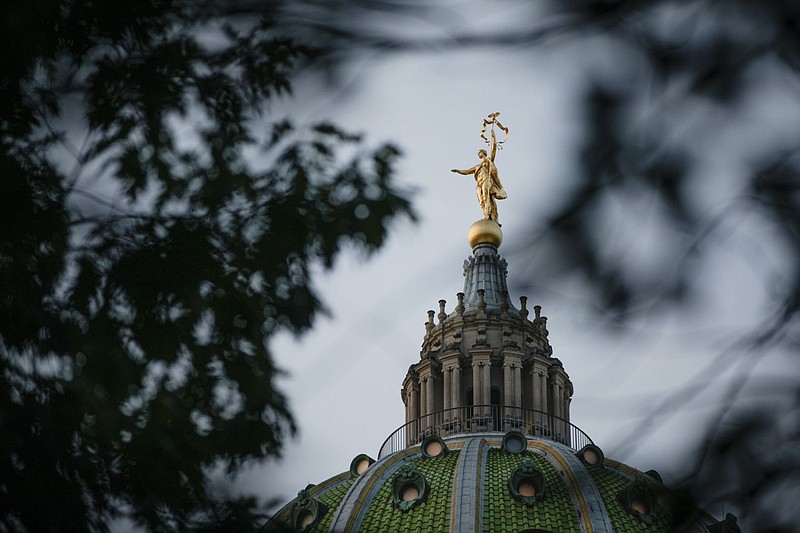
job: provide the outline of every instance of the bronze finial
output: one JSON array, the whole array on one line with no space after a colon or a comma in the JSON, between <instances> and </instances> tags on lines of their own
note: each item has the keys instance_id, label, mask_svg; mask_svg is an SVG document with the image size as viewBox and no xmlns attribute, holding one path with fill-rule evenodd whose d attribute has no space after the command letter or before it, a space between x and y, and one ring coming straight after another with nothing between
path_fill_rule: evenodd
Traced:
<instances>
[{"instance_id":1,"label":"bronze finial","mask_svg":"<svg viewBox=\"0 0 800 533\"><path fill-rule=\"evenodd\" d=\"M509 129L501 124L497 119L500 113L496 111L483 120L480 136L490 147L489 153L485 149L478 150L479 163L473 167L463 170L451 168L451 172L467 175L473 174L476 182L476 190L479 203L484 215L483 219L498 222L498 217L496 201L507 198L507 194L503 188L494 162L498 146L507 140ZM494 129L495 125L505 133L505 138L502 142L497 140ZM486 139L485 132L490 125L490 139Z\"/></svg>"}]
</instances>

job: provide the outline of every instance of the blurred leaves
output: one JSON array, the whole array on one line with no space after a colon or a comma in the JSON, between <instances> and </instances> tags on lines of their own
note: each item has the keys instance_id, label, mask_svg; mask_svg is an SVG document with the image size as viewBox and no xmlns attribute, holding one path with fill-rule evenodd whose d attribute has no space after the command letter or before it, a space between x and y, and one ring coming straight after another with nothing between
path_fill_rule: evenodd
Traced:
<instances>
[{"instance_id":1,"label":"blurred leaves","mask_svg":"<svg viewBox=\"0 0 800 533\"><path fill-rule=\"evenodd\" d=\"M774 404L757 404L743 392L759 356L775 348L784 353L797 353L800 294L800 205L797 137L775 134L782 118L770 113L771 99L786 95L784 114L797 114L800 5L779 0L763 2L686 0L649 2L607 1L571 2L561 12L582 21L581 32L598 38L616 65L589 79L583 100L585 132L576 187L552 215L532 245L548 244L565 272L578 273L587 280L600 309L624 318L701 298L704 288L693 285L697 266L707 259L724 238L721 230L755 220L760 231L759 245L774 266L761 280L773 304L773 312L753 321L753 326L732 342L740 371L703 432L704 443L687 469L685 489L697 503L734 508L747 519L748 530L791 531L793 527L787 505L800 495L800 476L795 455L800 385L795 381L770 387L788 413ZM631 260L628 246L608 254L615 244L604 223L618 209L628 214L628 223L646 225L635 199L652 203L651 213L669 232L653 248L664 250L661 263L645 264ZM742 176L706 176L703 165L717 150L742 163ZM668 397L660 411L680 409L693 395L691 382ZM724 148L723 139L737 137L749 141ZM731 365L730 358L715 357L717 364ZM718 365L702 375L723 373ZM630 435L651 424L650 417ZM609 210L608 197L618 198Z\"/></svg>"},{"instance_id":2,"label":"blurred leaves","mask_svg":"<svg viewBox=\"0 0 800 533\"><path fill-rule=\"evenodd\" d=\"M800 385L795 381L769 387L783 405L757 403L743 391L759 357L772 349L797 354L800 301L800 180L797 136L776 135L782 119L770 112L771 99L786 95L786 116L797 114L800 5L778 0L765 2L688 0L648 2L606 1L570 2L563 12L582 21L580 32L598 37L617 65L590 79L584 95L584 136L578 176L572 193L548 220L534 245L550 244L553 256L564 258L558 266L586 278L600 309L623 318L701 299L704 288L693 285L697 268L724 238L721 230L755 220L760 231L759 245L774 266L761 280L773 304L773 312L758 319L733 342L739 373L703 431L703 444L685 470L685 494L716 512L722 505L741 513L751 531L790 531L794 527L787 507L800 493L800 476L795 455ZM651 215L670 231L654 248L666 251L661 262L650 265L630 260L628 247L608 254L615 244L604 223L618 209L628 214L628 223L646 225L635 200L651 202ZM704 165L716 149L741 162L742 176L706 176ZM659 411L676 411L693 396L692 383L670 395ZM725 148L722 140L736 136L749 141ZM631 432L633 438L651 422L650 417ZM714 358L718 365L732 365L730 356ZM721 367L702 372L720 376ZM609 210L608 196L620 199ZM759 257L747 257L747 262L759 262Z\"/></svg>"},{"instance_id":3,"label":"blurred leaves","mask_svg":"<svg viewBox=\"0 0 800 533\"><path fill-rule=\"evenodd\" d=\"M329 74L360 52L446 51L477 47L587 44L581 105L584 129L568 194L539 218L529 247L546 257L553 275L587 280L597 309L617 319L696 300L702 292L692 281L723 230L746 217L767 230L759 243L774 242L772 267L763 282L776 307L741 336L751 355L774 345L796 353L800 294L800 205L797 136L773 128L776 105L790 119L796 111L800 54L800 5L790 1L620 0L520 3L514 26L494 31L493 19L471 21L454 6L392 0L309 2L93 2L11 0L2 6L0 44L5 62L0 80L0 174L6 178L0 201L0 349L8 395L0 403L0 426L10 438L1 442L0 507L6 526L47 523L103 529L104 515L128 508L139 523L165 529L197 526L198 509L216 509L204 485L204 470L221 458L234 467L244 459L274 454L291 425L264 342L279 328L302 332L321 308L310 281L311 264L330 265L346 241L371 250L381 245L390 219L411 212L406 197L391 181L398 151L389 145L366 150L358 137L327 123L301 129L281 117L266 119L271 101L290 92L290 74L312 57ZM702 468L732 456L741 463L755 441L778 425L775 412L762 410L759 425L726 405L706 438L707 451L692 473L696 492L712 494ZM761 483L754 492L735 475L729 482L746 488L723 496L758 515L772 493ZM741 176L709 176L701 163L722 148L739 155ZM621 227L663 228L638 246L608 230L617 221ZM48 517L41 516L43 492L39 480L65 505ZM435 30L417 36L397 21L405 16L435 23ZM774 476L770 466L756 465L765 478L798 487L796 468ZM795 383L782 389L796 413L799 386ZM748 432L752 439L718 429L727 424ZM243 158L248 149L263 156L256 161ZM656 260L644 260L636 248L645 248ZM230 517L222 508L206 516ZM723 144L738 135L748 142ZM797 440L788 429L779 438Z\"/></svg>"},{"instance_id":4,"label":"blurred leaves","mask_svg":"<svg viewBox=\"0 0 800 533\"><path fill-rule=\"evenodd\" d=\"M0 200L0 359L4 384L0 410L0 530L106 530L108 518L124 516L152 530L246 530L263 517L254 499L223 494L209 486L208 473L222 465L229 475L247 460L275 456L294 425L283 395L275 386L276 369L268 349L270 337L280 330L305 331L322 308L312 282L313 265L330 266L347 242L371 252L383 244L391 220L412 215L407 192L397 188L393 179L398 150L388 144L369 150L358 137L329 124L296 129L287 119L270 126L264 116L272 99L290 93L290 75L316 52L284 36L246 3L224 2L117 2L111 7L93 3L56 1L28 5L19 1L4 4L3 56L9 59L0 86L0 170L5 182Z\"/></svg>"}]
</instances>

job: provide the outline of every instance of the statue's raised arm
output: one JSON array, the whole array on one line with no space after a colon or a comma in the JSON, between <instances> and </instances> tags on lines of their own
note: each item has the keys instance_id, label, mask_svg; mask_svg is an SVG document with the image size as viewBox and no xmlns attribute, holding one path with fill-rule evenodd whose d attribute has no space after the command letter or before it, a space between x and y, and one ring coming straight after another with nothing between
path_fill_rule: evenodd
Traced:
<instances>
[{"instance_id":1,"label":"statue's raised arm","mask_svg":"<svg viewBox=\"0 0 800 533\"><path fill-rule=\"evenodd\" d=\"M454 169L450 171L464 175L473 174L476 182L476 190L479 203L484 215L484 219L498 222L496 200L505 199L507 195L503 188L494 162L499 142L497 141L494 130L495 124L506 133L506 140L508 136L508 129L497 121L498 112L489 115L483 122L480 136L491 146L489 154L485 149L478 150L479 163L475 166L464 170ZM490 135L491 141L484 136L487 126L491 126Z\"/></svg>"}]
</instances>

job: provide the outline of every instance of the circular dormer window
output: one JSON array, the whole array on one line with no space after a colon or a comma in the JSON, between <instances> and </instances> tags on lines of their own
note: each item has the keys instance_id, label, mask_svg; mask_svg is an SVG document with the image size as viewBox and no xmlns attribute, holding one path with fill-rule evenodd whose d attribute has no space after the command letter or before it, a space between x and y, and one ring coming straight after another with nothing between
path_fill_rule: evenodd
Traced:
<instances>
[{"instance_id":1,"label":"circular dormer window","mask_svg":"<svg viewBox=\"0 0 800 533\"><path fill-rule=\"evenodd\" d=\"M588 444L575 454L585 464L589 466L602 466L604 462L604 454L600 448L593 444Z\"/></svg>"},{"instance_id":2,"label":"circular dormer window","mask_svg":"<svg viewBox=\"0 0 800 533\"><path fill-rule=\"evenodd\" d=\"M426 457L433 458L442 456L449 452L449 451L444 441L438 436L434 435L424 439L420 446L421 450Z\"/></svg>"},{"instance_id":3,"label":"circular dormer window","mask_svg":"<svg viewBox=\"0 0 800 533\"><path fill-rule=\"evenodd\" d=\"M403 465L394 477L392 484L392 506L402 511L408 511L414 507L424 502L427 497L429 488L424 476L418 471L413 463L410 462Z\"/></svg>"},{"instance_id":4,"label":"circular dormer window","mask_svg":"<svg viewBox=\"0 0 800 533\"><path fill-rule=\"evenodd\" d=\"M503 438L502 447L504 451L515 454L520 453L527 449L527 438L521 433L517 431L510 431Z\"/></svg>"},{"instance_id":5,"label":"circular dormer window","mask_svg":"<svg viewBox=\"0 0 800 533\"><path fill-rule=\"evenodd\" d=\"M655 494L643 477L638 477L631 484L618 493L617 499L623 509L632 516L647 523L651 523L654 517L657 499Z\"/></svg>"},{"instance_id":6,"label":"circular dormer window","mask_svg":"<svg viewBox=\"0 0 800 533\"><path fill-rule=\"evenodd\" d=\"M510 475L507 483L509 491L513 498L529 506L533 505L535 502L544 500L545 494L545 483L544 476L541 471L536 468L535 463L531 457L525 455L518 466Z\"/></svg>"},{"instance_id":7,"label":"circular dormer window","mask_svg":"<svg viewBox=\"0 0 800 533\"><path fill-rule=\"evenodd\" d=\"M326 514L328 507L318 500L311 496L310 491L313 486L309 485L304 489L299 492L292 511L292 524L295 529L299 531L308 531L318 524L322 516Z\"/></svg>"},{"instance_id":8,"label":"circular dormer window","mask_svg":"<svg viewBox=\"0 0 800 533\"><path fill-rule=\"evenodd\" d=\"M401 500L405 502L410 502L415 500L419 498L419 489L414 485L407 485L401 488Z\"/></svg>"},{"instance_id":9,"label":"circular dormer window","mask_svg":"<svg viewBox=\"0 0 800 533\"><path fill-rule=\"evenodd\" d=\"M370 457L365 454L360 454L351 461L350 470L351 476L356 477L362 475L375 461Z\"/></svg>"},{"instance_id":10,"label":"circular dormer window","mask_svg":"<svg viewBox=\"0 0 800 533\"><path fill-rule=\"evenodd\" d=\"M298 517L296 527L301 531L309 527L313 524L314 520L314 516L311 511L307 510L303 510Z\"/></svg>"}]
</instances>

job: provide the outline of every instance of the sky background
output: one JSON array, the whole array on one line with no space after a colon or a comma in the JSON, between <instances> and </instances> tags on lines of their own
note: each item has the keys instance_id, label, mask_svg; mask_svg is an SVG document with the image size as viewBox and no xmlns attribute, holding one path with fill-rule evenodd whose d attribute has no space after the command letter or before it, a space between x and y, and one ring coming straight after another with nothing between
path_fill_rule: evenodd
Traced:
<instances>
[{"instance_id":1,"label":"sky background","mask_svg":"<svg viewBox=\"0 0 800 533\"><path fill-rule=\"evenodd\" d=\"M404 153L397 173L400 185L412 189L419 223L396 223L387 244L370 259L354 251L343 254L330 272L319 272L315 283L330 313L301 338L283 334L272 343L273 355L286 374L280 381L298 425L298 435L286 441L282 459L251 467L234 482L237 489L286 502L308 483L318 483L348 469L352 458L363 452L374 458L385 438L405 422L399 389L409 366L418 360L427 312L445 298L449 314L463 285L462 263L471 253L465 238L470 224L481 217L472 177L449 173L450 168L468 168L475 164L482 118L498 110L511 135L495 160L509 198L498 203L505 239L499 253L507 259L511 297L528 296L528 307L542 305L554 351L575 385L570 419L611 457L643 470L658 469L668 484L680 481L680 464L700 436L700 426L724 398L725 388L740 372L758 367L747 385L759 401L775 401L760 379L787 373L786 359L779 353L747 362L732 349L739 336L761 320L770 308L770 289L762 284L772 268L786 259L779 248L760 241L765 222L751 217L721 229L692 281L700 296L688 307L642 311L624 322L608 318L592 299L586 283L529 267L559 260L546 256L550 251L524 245L533 228L558 206L573 185L583 128L582 89L604 72L634 68L587 39L536 46L364 55L346 65L336 86L314 71L305 72L295 81L294 96L272 104L268 120L290 117L299 124L330 120L346 130L364 133L369 143L394 142ZM602 223L611 251L633 266L659 261L666 232L655 201L644 197L610 206ZM757 120L746 122L747 134L730 130L696 140L703 157L696 186L697 202L723 203L728 190L734 191L748 144L764 137ZM479 11L459 11L467 27L482 31L511 20L512 12L490 14L476 21ZM787 114L777 93L770 107L758 108L762 117L784 114L779 124L791 124L797 115ZM689 391L697 392L688 403L670 402L668 408L654 411L672 396L689 397ZM415 31L436 31L423 23Z\"/></svg>"}]
</instances>

